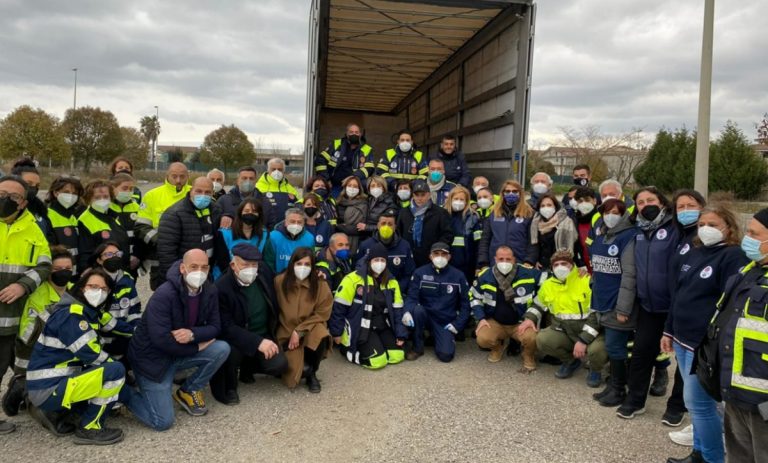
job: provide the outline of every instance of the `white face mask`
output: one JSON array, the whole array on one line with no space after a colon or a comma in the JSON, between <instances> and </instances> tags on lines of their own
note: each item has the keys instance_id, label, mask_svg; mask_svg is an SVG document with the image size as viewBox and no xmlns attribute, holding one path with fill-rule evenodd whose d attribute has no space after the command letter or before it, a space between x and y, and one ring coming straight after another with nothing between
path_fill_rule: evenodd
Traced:
<instances>
[{"instance_id":1,"label":"white face mask","mask_svg":"<svg viewBox=\"0 0 768 463\"><path fill-rule=\"evenodd\" d=\"M372 261L371 266L372 271L377 275L379 275L385 271L387 265L386 261L381 259L377 259L377 260Z\"/></svg>"},{"instance_id":2,"label":"white face mask","mask_svg":"<svg viewBox=\"0 0 768 463\"><path fill-rule=\"evenodd\" d=\"M474 187L473 185L473 190L475 193L476 194L482 189L488 187L481 185L475 185Z\"/></svg>"},{"instance_id":3,"label":"white face mask","mask_svg":"<svg viewBox=\"0 0 768 463\"><path fill-rule=\"evenodd\" d=\"M698 228L698 236L704 246L710 246L722 242L724 238L723 232L717 228L705 225Z\"/></svg>"},{"instance_id":4,"label":"white face mask","mask_svg":"<svg viewBox=\"0 0 768 463\"><path fill-rule=\"evenodd\" d=\"M301 281L305 280L310 274L311 270L312 269L308 266L302 265L294 265L294 273L297 279Z\"/></svg>"},{"instance_id":5,"label":"white face mask","mask_svg":"<svg viewBox=\"0 0 768 463\"><path fill-rule=\"evenodd\" d=\"M99 199L101 200L96 200L91 202L91 207L97 211L103 213L107 212L111 203L111 200L107 199Z\"/></svg>"},{"instance_id":6,"label":"white face mask","mask_svg":"<svg viewBox=\"0 0 768 463\"><path fill-rule=\"evenodd\" d=\"M489 209L492 205L492 200L488 198L481 198L477 200L477 202L478 206L482 209Z\"/></svg>"},{"instance_id":7,"label":"white face mask","mask_svg":"<svg viewBox=\"0 0 768 463\"><path fill-rule=\"evenodd\" d=\"M223 189L223 185L221 183L217 182L213 182L213 189L214 193L218 193L219 192Z\"/></svg>"},{"instance_id":8,"label":"white face mask","mask_svg":"<svg viewBox=\"0 0 768 463\"><path fill-rule=\"evenodd\" d=\"M532 188L535 193L541 195L546 193L549 191L549 187L544 183L534 183Z\"/></svg>"},{"instance_id":9,"label":"white face mask","mask_svg":"<svg viewBox=\"0 0 768 463\"><path fill-rule=\"evenodd\" d=\"M621 216L616 214L606 214L603 218L604 222L608 228L613 228L620 222L621 218Z\"/></svg>"},{"instance_id":10,"label":"white face mask","mask_svg":"<svg viewBox=\"0 0 768 463\"><path fill-rule=\"evenodd\" d=\"M436 268L441 269L445 267L448 263L448 258L443 256L437 256L432 259L433 263Z\"/></svg>"},{"instance_id":11,"label":"white face mask","mask_svg":"<svg viewBox=\"0 0 768 463\"><path fill-rule=\"evenodd\" d=\"M553 271L554 274L556 278L557 278L561 281L565 281L565 280L570 273L572 269L567 265L563 265L562 264L554 266Z\"/></svg>"},{"instance_id":12,"label":"white face mask","mask_svg":"<svg viewBox=\"0 0 768 463\"><path fill-rule=\"evenodd\" d=\"M186 273L185 280L188 285L195 290L200 288L204 284L207 279L207 273L202 271L194 271Z\"/></svg>"},{"instance_id":13,"label":"white face mask","mask_svg":"<svg viewBox=\"0 0 768 463\"><path fill-rule=\"evenodd\" d=\"M253 267L248 267L240 270L238 274L238 278L243 284L247 286L253 283L257 277L258 273L257 268Z\"/></svg>"},{"instance_id":14,"label":"white face mask","mask_svg":"<svg viewBox=\"0 0 768 463\"><path fill-rule=\"evenodd\" d=\"M346 187L345 190L346 194L349 198L353 198L358 195L359 191L359 189L358 188L350 187Z\"/></svg>"},{"instance_id":15,"label":"white face mask","mask_svg":"<svg viewBox=\"0 0 768 463\"><path fill-rule=\"evenodd\" d=\"M595 206L590 202L582 202L577 204L576 209L583 215L587 215L593 211Z\"/></svg>"},{"instance_id":16,"label":"white face mask","mask_svg":"<svg viewBox=\"0 0 768 463\"><path fill-rule=\"evenodd\" d=\"M101 305L105 301L107 297L107 292L101 289L86 289L83 294L87 302L93 307L97 307Z\"/></svg>"},{"instance_id":17,"label":"white face mask","mask_svg":"<svg viewBox=\"0 0 768 463\"><path fill-rule=\"evenodd\" d=\"M571 209L576 210L578 206L578 202L574 199L572 197L569 201L569 205Z\"/></svg>"},{"instance_id":18,"label":"white face mask","mask_svg":"<svg viewBox=\"0 0 768 463\"><path fill-rule=\"evenodd\" d=\"M399 143L399 148L401 152L405 153L410 151L412 147L412 144L409 142L404 141Z\"/></svg>"},{"instance_id":19,"label":"white face mask","mask_svg":"<svg viewBox=\"0 0 768 463\"><path fill-rule=\"evenodd\" d=\"M370 189L370 194L375 198L379 198L383 193L383 189L379 187L375 187Z\"/></svg>"},{"instance_id":20,"label":"white face mask","mask_svg":"<svg viewBox=\"0 0 768 463\"><path fill-rule=\"evenodd\" d=\"M302 231L303 230L303 226L299 224L290 224L286 226L287 231L292 235L295 236L299 235Z\"/></svg>"},{"instance_id":21,"label":"white face mask","mask_svg":"<svg viewBox=\"0 0 768 463\"><path fill-rule=\"evenodd\" d=\"M541 216L548 220L556 213L555 207L541 207L539 210Z\"/></svg>"},{"instance_id":22,"label":"white face mask","mask_svg":"<svg viewBox=\"0 0 768 463\"><path fill-rule=\"evenodd\" d=\"M403 189L399 190L398 189L397 196L403 201L410 200L411 194L410 190Z\"/></svg>"},{"instance_id":23,"label":"white face mask","mask_svg":"<svg viewBox=\"0 0 768 463\"><path fill-rule=\"evenodd\" d=\"M67 209L77 203L78 199L77 195L69 193L60 193L56 198L59 204L66 209Z\"/></svg>"},{"instance_id":24,"label":"white face mask","mask_svg":"<svg viewBox=\"0 0 768 463\"><path fill-rule=\"evenodd\" d=\"M466 202L461 200L454 200L451 205L453 211L458 212L463 211L466 205Z\"/></svg>"},{"instance_id":25,"label":"white face mask","mask_svg":"<svg viewBox=\"0 0 768 463\"><path fill-rule=\"evenodd\" d=\"M279 182L283 180L284 176L283 172L279 170L275 170L271 172L270 175L275 181Z\"/></svg>"},{"instance_id":26,"label":"white face mask","mask_svg":"<svg viewBox=\"0 0 768 463\"><path fill-rule=\"evenodd\" d=\"M496 263L496 265L497 269L504 275L506 275L510 273L514 266L514 264L510 262L500 262Z\"/></svg>"}]
</instances>

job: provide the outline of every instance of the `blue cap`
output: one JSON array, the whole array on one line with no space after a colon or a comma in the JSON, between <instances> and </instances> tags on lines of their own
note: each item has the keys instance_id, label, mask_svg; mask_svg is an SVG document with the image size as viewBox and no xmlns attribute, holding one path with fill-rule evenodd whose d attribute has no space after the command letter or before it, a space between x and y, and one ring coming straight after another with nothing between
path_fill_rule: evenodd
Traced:
<instances>
[{"instance_id":1,"label":"blue cap","mask_svg":"<svg viewBox=\"0 0 768 463\"><path fill-rule=\"evenodd\" d=\"M245 243L241 243L236 245L232 249L232 254L243 259L247 261L262 261L262 256L257 247Z\"/></svg>"}]
</instances>

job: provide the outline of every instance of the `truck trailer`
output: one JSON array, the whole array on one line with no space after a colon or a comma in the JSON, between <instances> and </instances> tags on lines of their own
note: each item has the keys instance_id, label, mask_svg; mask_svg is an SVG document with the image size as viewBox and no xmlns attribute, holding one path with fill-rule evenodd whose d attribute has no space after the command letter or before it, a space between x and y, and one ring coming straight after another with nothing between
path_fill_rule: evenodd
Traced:
<instances>
[{"instance_id":1,"label":"truck trailer","mask_svg":"<svg viewBox=\"0 0 768 463\"><path fill-rule=\"evenodd\" d=\"M312 175L314 156L328 146L331 140L343 137L347 123L355 122L363 128L367 143L374 148L375 163L396 143L396 135L403 128L412 132L416 146L429 157L437 152L443 135L455 135L474 176L485 175L495 184L507 178L524 180L528 127L535 7L532 0L431 0L419 1L383 0L312 0L309 27L308 79L305 143L305 180Z\"/></svg>"}]
</instances>

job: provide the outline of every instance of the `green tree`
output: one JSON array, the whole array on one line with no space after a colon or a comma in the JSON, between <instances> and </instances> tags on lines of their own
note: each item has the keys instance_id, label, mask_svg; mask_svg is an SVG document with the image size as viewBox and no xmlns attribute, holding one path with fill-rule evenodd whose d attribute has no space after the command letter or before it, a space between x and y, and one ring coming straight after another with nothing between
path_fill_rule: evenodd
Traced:
<instances>
[{"instance_id":1,"label":"green tree","mask_svg":"<svg viewBox=\"0 0 768 463\"><path fill-rule=\"evenodd\" d=\"M533 175L538 172L544 172L552 176L556 175L556 170L551 162L541 159L541 152L538 150L529 150L526 159L526 177L525 181L527 185Z\"/></svg>"},{"instance_id":2,"label":"green tree","mask_svg":"<svg viewBox=\"0 0 768 463\"><path fill-rule=\"evenodd\" d=\"M71 148L71 153L76 163L80 165L87 173L94 162L106 163L124 152L125 148L121 131L117 120L111 112L91 107L82 107L80 108L67 110L63 124L66 135Z\"/></svg>"},{"instance_id":3,"label":"green tree","mask_svg":"<svg viewBox=\"0 0 768 463\"><path fill-rule=\"evenodd\" d=\"M148 144L145 137L136 129L131 127L121 127L120 129L123 141L125 147L122 155L130 160L136 170L142 169L146 167L147 163Z\"/></svg>"},{"instance_id":4,"label":"green tree","mask_svg":"<svg viewBox=\"0 0 768 463\"><path fill-rule=\"evenodd\" d=\"M710 170L709 185L710 191L731 191L740 199L751 199L759 194L768 181L768 167L758 154L753 150L745 134L733 122L728 121L718 139L710 144Z\"/></svg>"},{"instance_id":5,"label":"green tree","mask_svg":"<svg viewBox=\"0 0 768 463\"><path fill-rule=\"evenodd\" d=\"M151 147L152 149L150 156L154 155L156 152L157 139L160 132L160 125L157 116L143 116L139 122L140 126L140 131L146 140L148 149Z\"/></svg>"},{"instance_id":6,"label":"green tree","mask_svg":"<svg viewBox=\"0 0 768 463\"><path fill-rule=\"evenodd\" d=\"M211 132L205 137L204 142L201 146L201 157L203 162L209 165L221 166L226 173L229 168L250 164L253 160L255 155L254 146L248 139L245 133L233 125L227 126L222 125L221 127Z\"/></svg>"},{"instance_id":7,"label":"green tree","mask_svg":"<svg viewBox=\"0 0 768 463\"><path fill-rule=\"evenodd\" d=\"M58 118L45 112L41 109L33 109L29 106L25 105L17 108L0 121L0 158L8 160L26 156L44 163L54 163L58 164L69 158L70 149Z\"/></svg>"},{"instance_id":8,"label":"green tree","mask_svg":"<svg viewBox=\"0 0 768 463\"><path fill-rule=\"evenodd\" d=\"M635 179L639 185L653 185L665 192L671 192L677 189L693 187L693 169L695 153L696 134L684 128L672 132L663 127L657 134L653 143L650 148L645 162L635 170Z\"/></svg>"}]
</instances>

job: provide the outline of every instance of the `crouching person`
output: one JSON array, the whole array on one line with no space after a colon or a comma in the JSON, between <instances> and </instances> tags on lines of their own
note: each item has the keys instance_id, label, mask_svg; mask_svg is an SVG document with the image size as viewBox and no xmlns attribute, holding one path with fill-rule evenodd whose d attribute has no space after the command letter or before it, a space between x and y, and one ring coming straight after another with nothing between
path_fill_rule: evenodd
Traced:
<instances>
[{"instance_id":1,"label":"crouching person","mask_svg":"<svg viewBox=\"0 0 768 463\"><path fill-rule=\"evenodd\" d=\"M407 354L407 360L415 360L424 353L424 331L429 330L435 341L435 354L441 362L451 362L455 353L455 336L464 329L470 315L469 296L469 287L463 272L448 264L450 257L450 248L444 242L437 242L431 246L430 259L432 263L418 267L410 280L402 323L413 328L413 350Z\"/></svg>"},{"instance_id":2,"label":"crouching person","mask_svg":"<svg viewBox=\"0 0 768 463\"><path fill-rule=\"evenodd\" d=\"M208 281L209 260L204 250L193 249L184 253L183 260L171 266L167 274L167 280L153 294L129 344L128 358L133 369L139 389L125 402L131 412L144 424L158 431L169 429L175 421L174 400L191 415L200 416L207 413L203 390L210 379L228 357L231 348L226 342L216 339L220 332L219 306L216 287ZM176 372L189 369L195 370L173 394L173 380Z\"/></svg>"},{"instance_id":3,"label":"crouching person","mask_svg":"<svg viewBox=\"0 0 768 463\"><path fill-rule=\"evenodd\" d=\"M479 347L491 350L488 357L489 362L496 363L502 359L505 340L510 339L522 343L523 366L519 371L526 374L533 372L536 368L536 336L534 330L520 329L522 317L530 306L543 277L542 272L516 264L513 251L510 247L503 245L496 250L494 266L482 271L474 283L471 292L471 300L474 316L478 323L475 331Z\"/></svg>"},{"instance_id":4,"label":"crouching person","mask_svg":"<svg viewBox=\"0 0 768 463\"><path fill-rule=\"evenodd\" d=\"M383 368L388 364L396 364L402 362L405 356L403 347L408 331L402 323L403 309L403 301L397 280L390 275L387 269L387 250L381 243L376 243L370 248L366 257L359 262L356 269L342 280L336 295L329 326L335 344L339 345L341 354L349 361L374 370Z\"/></svg>"},{"instance_id":5,"label":"crouching person","mask_svg":"<svg viewBox=\"0 0 768 463\"><path fill-rule=\"evenodd\" d=\"M557 251L550 260L554 275L543 283L532 306L524 316L525 320L520 329L535 332L547 311L551 314L551 325L536 334L536 347L540 354L553 356L564 362L554 375L562 380L571 377L581 366L584 359L589 361L589 373L587 377L587 386L595 388L601 385L601 372L608 360L603 336L599 334L599 326L595 312L590 311L591 292L589 275L581 276L574 263L571 251Z\"/></svg>"},{"instance_id":6,"label":"crouching person","mask_svg":"<svg viewBox=\"0 0 768 463\"><path fill-rule=\"evenodd\" d=\"M54 307L33 349L27 372L27 387L30 414L50 431L57 435L74 433L74 444L110 445L123 441L123 430L105 427L105 422L118 397L125 380L125 369L123 364L110 358L101 344L101 339L97 332L100 327L99 319L112 289L109 275L101 269L92 269L85 272L69 292L64 294ZM75 430L66 424L67 411L75 412L81 418Z\"/></svg>"},{"instance_id":7,"label":"crouching person","mask_svg":"<svg viewBox=\"0 0 768 463\"><path fill-rule=\"evenodd\" d=\"M248 384L255 382L253 374L258 373L279 377L288 369L287 359L275 342L279 315L279 309L273 284L274 277L270 269L262 260L262 255L257 248L249 244L241 243L232 248L233 258L227 271L216 282L222 328L221 338L230 345L230 353L227 360L213 377L211 381L211 391L216 400L227 405L234 405L240 402L237 390L238 380L238 369L240 381Z\"/></svg>"}]
</instances>

